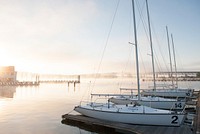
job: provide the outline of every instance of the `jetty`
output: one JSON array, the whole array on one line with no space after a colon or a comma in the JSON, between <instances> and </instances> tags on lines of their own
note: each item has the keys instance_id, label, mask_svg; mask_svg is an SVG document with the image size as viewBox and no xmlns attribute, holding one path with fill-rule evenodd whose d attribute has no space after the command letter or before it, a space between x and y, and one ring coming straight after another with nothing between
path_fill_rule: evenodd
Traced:
<instances>
[{"instance_id":1,"label":"jetty","mask_svg":"<svg viewBox=\"0 0 200 134\"><path fill-rule=\"evenodd\" d=\"M196 118L194 120L194 130L196 134L200 134L200 93L198 93L198 97L196 109ZM199 92L200 92L200 91L199 90Z\"/></svg>"},{"instance_id":2,"label":"jetty","mask_svg":"<svg viewBox=\"0 0 200 134\"><path fill-rule=\"evenodd\" d=\"M179 127L173 127L159 126L155 126L137 125L127 124L115 122L108 121L96 119L94 118L88 117L81 115L75 115L67 114L62 116L62 119L63 117L62 123L67 125L74 126L78 127L85 130L93 132L109 134L111 133L128 134L155 134L159 133L166 134L174 133L179 134L193 134L192 128L191 127L187 125L183 125Z\"/></svg>"},{"instance_id":3,"label":"jetty","mask_svg":"<svg viewBox=\"0 0 200 134\"><path fill-rule=\"evenodd\" d=\"M40 82L36 81L37 82L29 81L21 81L23 82L17 81L9 81L7 82L0 82L0 86L39 86Z\"/></svg>"},{"instance_id":4,"label":"jetty","mask_svg":"<svg viewBox=\"0 0 200 134\"><path fill-rule=\"evenodd\" d=\"M173 80L182 81L200 81L200 71L180 71L178 72L155 72L155 80L158 81L172 81L173 78ZM148 74L142 74L141 77L143 81L153 81L152 74L150 73L146 73ZM173 75L171 74L173 73Z\"/></svg>"},{"instance_id":5,"label":"jetty","mask_svg":"<svg viewBox=\"0 0 200 134\"><path fill-rule=\"evenodd\" d=\"M194 109L190 107L189 106L186 112L189 112L191 108L194 115L194 119L186 119L184 123L179 127L159 126L144 125L126 124L118 122L107 121L89 117L78 114L68 114L62 115L62 123L67 125L79 127L79 128L92 132L103 133L108 134L112 133L119 134L155 134L159 133L166 134L172 133L181 134L200 134L200 97L199 93L200 91L196 91L195 94L196 97L191 98L191 104L187 104L189 105L193 105Z\"/></svg>"},{"instance_id":6,"label":"jetty","mask_svg":"<svg viewBox=\"0 0 200 134\"><path fill-rule=\"evenodd\" d=\"M40 79L39 82L42 83L55 83L53 84L60 83L67 83L69 87L70 84L73 84L75 88L76 84L79 84L80 82L80 75L51 75L47 74L49 75L40 75Z\"/></svg>"}]
</instances>

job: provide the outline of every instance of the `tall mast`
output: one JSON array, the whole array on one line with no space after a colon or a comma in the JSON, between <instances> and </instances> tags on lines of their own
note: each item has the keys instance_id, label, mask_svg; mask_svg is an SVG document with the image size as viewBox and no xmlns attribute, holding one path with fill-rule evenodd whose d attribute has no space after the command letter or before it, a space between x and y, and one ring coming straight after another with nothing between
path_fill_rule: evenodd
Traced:
<instances>
[{"instance_id":1,"label":"tall mast","mask_svg":"<svg viewBox=\"0 0 200 134\"><path fill-rule=\"evenodd\" d=\"M167 37L168 45L169 54L170 64L170 69L171 71L170 76L172 79L172 86L174 87L173 74L172 65L171 54L170 47L169 36L168 31L168 27L166 26Z\"/></svg>"},{"instance_id":2,"label":"tall mast","mask_svg":"<svg viewBox=\"0 0 200 134\"><path fill-rule=\"evenodd\" d=\"M137 78L137 82L138 96L138 100L140 100L140 84L139 69L138 55L137 40L137 35L136 26L135 11L134 0L132 0L133 15L133 22L134 30L134 34L135 44L134 42L135 47L136 59L136 64Z\"/></svg>"},{"instance_id":3,"label":"tall mast","mask_svg":"<svg viewBox=\"0 0 200 134\"><path fill-rule=\"evenodd\" d=\"M149 36L151 51L151 56L152 62L153 76L153 90L156 90L156 86L155 73L154 58L153 48L152 41L151 27L150 22L150 18L148 4L147 0L146 1L146 6L147 12L148 22L149 32Z\"/></svg>"},{"instance_id":4,"label":"tall mast","mask_svg":"<svg viewBox=\"0 0 200 134\"><path fill-rule=\"evenodd\" d=\"M177 72L176 61L175 50L173 38L173 35L171 33L171 37L173 50L174 64L175 69L176 81L176 89L178 86L178 81Z\"/></svg>"}]
</instances>

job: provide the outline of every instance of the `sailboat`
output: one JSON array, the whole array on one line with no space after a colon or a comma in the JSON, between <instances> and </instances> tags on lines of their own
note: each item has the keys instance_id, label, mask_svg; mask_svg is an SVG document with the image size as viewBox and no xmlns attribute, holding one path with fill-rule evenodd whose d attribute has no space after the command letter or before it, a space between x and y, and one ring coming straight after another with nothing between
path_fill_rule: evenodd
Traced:
<instances>
[{"instance_id":1,"label":"sailboat","mask_svg":"<svg viewBox=\"0 0 200 134\"><path fill-rule=\"evenodd\" d=\"M156 91L152 89L146 90L144 90L140 93L144 96L153 96L151 95L155 96L168 97L177 98L177 97L179 98L192 97L194 90L195 89L187 89L177 88L174 88L170 89L157 89Z\"/></svg>"},{"instance_id":2,"label":"sailboat","mask_svg":"<svg viewBox=\"0 0 200 134\"><path fill-rule=\"evenodd\" d=\"M160 109L177 110L183 110L185 106L185 100L170 99L161 97L156 97L154 94L150 96L142 96L140 100L138 100L138 96L132 96L134 95L126 96L121 96L113 97L109 99L110 101L116 104L130 104L135 102L141 105L143 105L151 107ZM154 63L154 55L152 41L151 29L150 22L150 18L149 13L148 4L147 0L146 1L146 5L148 21L149 32L149 36L151 51L152 68L153 72L153 87L155 91L156 89L155 70Z\"/></svg>"},{"instance_id":3,"label":"sailboat","mask_svg":"<svg viewBox=\"0 0 200 134\"><path fill-rule=\"evenodd\" d=\"M155 89L147 90L143 90L141 94L145 96L153 95L156 96L174 97L177 98L175 97L183 98L188 97L192 97L194 90L195 89L187 89L179 88L176 86L175 85L173 81L172 68L171 56L170 47L169 38L167 25L166 28L167 35L168 45L169 52L170 66L171 71L172 83L172 87L169 89L170 88L166 89L161 89L153 90ZM173 47L174 56L175 70L176 68L175 54L174 50L173 37L172 39L172 43ZM177 83L176 84L177 86Z\"/></svg>"},{"instance_id":4,"label":"sailboat","mask_svg":"<svg viewBox=\"0 0 200 134\"><path fill-rule=\"evenodd\" d=\"M92 102L84 105L80 105L75 107L74 110L86 116L104 120L119 122L133 124L154 125L175 126L180 126L183 122L185 117L185 113L181 112L176 112L168 110L162 110L149 107L141 105L134 104L130 105L116 105L112 103L109 102L105 104L99 104ZM137 39L136 24L135 15L134 0L132 0L133 13L134 31L134 35L135 41L134 46L135 44L136 60L137 79L138 99L139 101L140 99L140 90L139 69L138 58Z\"/></svg>"},{"instance_id":5,"label":"sailboat","mask_svg":"<svg viewBox=\"0 0 200 134\"><path fill-rule=\"evenodd\" d=\"M74 110L86 116L95 118L103 120L113 121L118 122L132 124L152 125L175 126L179 126L182 124L185 117L186 116L182 113L177 113L172 111L166 110L162 110L149 107L145 106L131 105L116 105L104 104L100 105L93 103L89 103L89 104L82 106L76 106Z\"/></svg>"},{"instance_id":6,"label":"sailboat","mask_svg":"<svg viewBox=\"0 0 200 134\"><path fill-rule=\"evenodd\" d=\"M141 96L140 100L138 100L138 96L126 96L120 95L122 96L112 97L108 100L113 103L118 104L124 105L137 103L141 105L148 106L154 108L170 110L179 110L179 111L184 109L185 107L185 105L186 101L184 100L171 99L167 98L152 96Z\"/></svg>"}]
</instances>

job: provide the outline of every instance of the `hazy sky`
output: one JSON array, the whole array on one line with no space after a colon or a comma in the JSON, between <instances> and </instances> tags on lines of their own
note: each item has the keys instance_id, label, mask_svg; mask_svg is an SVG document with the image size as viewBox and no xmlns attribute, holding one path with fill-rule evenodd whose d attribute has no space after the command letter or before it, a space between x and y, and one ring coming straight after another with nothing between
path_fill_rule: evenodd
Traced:
<instances>
[{"instance_id":1,"label":"hazy sky","mask_svg":"<svg viewBox=\"0 0 200 134\"><path fill-rule=\"evenodd\" d=\"M134 47L127 42L134 42L133 38L132 13L131 4L131 0L121 0L119 4L109 37L108 36L115 11L117 6L118 0L0 0L0 66L5 66L14 65L17 71L41 73L61 74L95 73L98 68L105 46L106 47L101 66L99 72L120 72L131 68L135 69L134 56ZM200 0L149 0L150 18L151 18L153 42L156 58L157 59L156 66L156 70L168 70L169 64L165 26L168 25L169 33L173 33L175 46L177 54L177 65L179 70L200 70L200 7ZM144 6L144 0L140 0L136 4L140 9L136 9L137 26L138 30L138 43L140 54L140 66L142 71L150 69L150 49L148 39L143 24L147 24L146 10ZM141 15L137 14L141 11Z\"/></svg>"}]
</instances>

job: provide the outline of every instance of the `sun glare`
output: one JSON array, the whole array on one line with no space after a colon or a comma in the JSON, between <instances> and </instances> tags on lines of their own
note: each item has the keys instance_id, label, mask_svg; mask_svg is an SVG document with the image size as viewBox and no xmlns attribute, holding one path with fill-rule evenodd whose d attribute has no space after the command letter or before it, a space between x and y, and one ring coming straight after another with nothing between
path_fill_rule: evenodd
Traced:
<instances>
[{"instance_id":1,"label":"sun glare","mask_svg":"<svg viewBox=\"0 0 200 134\"><path fill-rule=\"evenodd\" d=\"M0 66L10 66L13 59L10 57L10 53L9 55L7 51L6 53L6 50L2 49L0 49L0 59L1 63L0 61Z\"/></svg>"}]
</instances>

